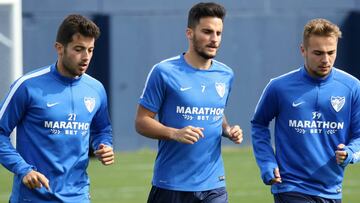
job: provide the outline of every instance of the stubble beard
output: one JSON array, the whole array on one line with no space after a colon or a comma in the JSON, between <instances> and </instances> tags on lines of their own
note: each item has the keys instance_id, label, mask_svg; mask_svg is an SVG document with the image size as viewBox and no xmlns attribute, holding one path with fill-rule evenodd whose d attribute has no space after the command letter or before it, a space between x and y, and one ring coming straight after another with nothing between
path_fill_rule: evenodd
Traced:
<instances>
[{"instance_id":1,"label":"stubble beard","mask_svg":"<svg viewBox=\"0 0 360 203\"><path fill-rule=\"evenodd\" d=\"M64 56L62 62L62 64L65 72L66 71L71 77L75 77L74 78L79 76L82 74L80 74L75 70L77 69L72 69L73 66L76 66L76 64L71 63L66 54L66 53L65 51Z\"/></svg>"},{"instance_id":2,"label":"stubble beard","mask_svg":"<svg viewBox=\"0 0 360 203\"><path fill-rule=\"evenodd\" d=\"M194 49L197 54L203 58L207 60L212 59L216 56L216 53L213 55L207 53L200 47L198 42L197 41L195 36L192 41L193 41L193 43Z\"/></svg>"}]
</instances>

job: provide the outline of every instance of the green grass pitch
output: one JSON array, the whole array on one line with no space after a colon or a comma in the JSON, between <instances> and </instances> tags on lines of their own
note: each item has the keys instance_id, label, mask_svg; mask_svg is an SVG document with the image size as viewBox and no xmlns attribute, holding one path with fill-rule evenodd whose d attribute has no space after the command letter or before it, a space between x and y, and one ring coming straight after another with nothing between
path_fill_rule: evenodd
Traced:
<instances>
[{"instance_id":1,"label":"green grass pitch","mask_svg":"<svg viewBox=\"0 0 360 203\"><path fill-rule=\"evenodd\" d=\"M96 159L92 159L88 170L91 180L91 189L92 203L142 203L146 202L148 193L150 189L153 165L156 153L150 150L141 150L134 152L122 152L116 154L116 164L111 166L105 167L100 164ZM258 170L250 147L243 147L241 148L223 148L223 158L225 163L227 187L229 194L229 203L236 203L243 202L252 203L256 203L260 202L264 203L273 202L269 187L264 185L260 179ZM356 203L360 201L360 164L355 165L351 165L346 169L343 189L343 203ZM9 197L10 190L12 182L12 175L2 167L0 167L0 202L7 202Z\"/></svg>"}]
</instances>

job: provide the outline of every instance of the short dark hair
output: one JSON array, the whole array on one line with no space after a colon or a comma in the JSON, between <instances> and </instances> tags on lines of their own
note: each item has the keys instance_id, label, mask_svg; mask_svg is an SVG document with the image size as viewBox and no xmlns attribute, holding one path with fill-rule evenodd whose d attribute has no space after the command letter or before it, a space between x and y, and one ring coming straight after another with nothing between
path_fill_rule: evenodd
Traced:
<instances>
[{"instance_id":1,"label":"short dark hair","mask_svg":"<svg viewBox=\"0 0 360 203\"><path fill-rule=\"evenodd\" d=\"M72 38L74 34L79 33L84 36L87 37L93 37L96 41L100 35L100 30L96 24L92 21L83 16L76 14L71 14L64 19L58 30L56 40L59 43L66 45L72 41Z\"/></svg>"},{"instance_id":2,"label":"short dark hair","mask_svg":"<svg viewBox=\"0 0 360 203\"><path fill-rule=\"evenodd\" d=\"M222 19L222 21L224 20L226 13L226 12L225 8L221 5L213 2L209 2L205 3L201 2L193 6L190 10L188 16L188 28L195 28L196 26L199 22L201 18L206 17L216 17Z\"/></svg>"}]
</instances>

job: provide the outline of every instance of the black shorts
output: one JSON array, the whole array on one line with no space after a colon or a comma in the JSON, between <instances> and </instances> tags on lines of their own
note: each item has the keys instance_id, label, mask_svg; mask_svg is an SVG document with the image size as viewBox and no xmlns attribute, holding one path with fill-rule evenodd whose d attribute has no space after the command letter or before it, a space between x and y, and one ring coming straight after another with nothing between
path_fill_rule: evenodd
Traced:
<instances>
[{"instance_id":1,"label":"black shorts","mask_svg":"<svg viewBox=\"0 0 360 203\"><path fill-rule=\"evenodd\" d=\"M314 196L300 193L294 192L283 192L285 193L280 193L274 194L274 202L277 203L341 203L341 199L328 199L317 196Z\"/></svg>"},{"instance_id":2,"label":"black shorts","mask_svg":"<svg viewBox=\"0 0 360 203\"><path fill-rule=\"evenodd\" d=\"M223 187L211 190L198 192L189 192L169 190L160 188L154 186L153 185L149 195L147 203L228 203L228 195L225 187Z\"/></svg>"}]
</instances>

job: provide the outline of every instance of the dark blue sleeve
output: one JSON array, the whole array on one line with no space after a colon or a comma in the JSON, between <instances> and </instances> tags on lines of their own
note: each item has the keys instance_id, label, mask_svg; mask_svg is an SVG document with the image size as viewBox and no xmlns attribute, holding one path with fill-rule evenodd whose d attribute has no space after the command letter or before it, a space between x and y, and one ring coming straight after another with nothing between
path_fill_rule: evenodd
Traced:
<instances>
[{"instance_id":1,"label":"dark blue sleeve","mask_svg":"<svg viewBox=\"0 0 360 203\"><path fill-rule=\"evenodd\" d=\"M13 173L22 177L35 168L35 167L28 164L21 156L12 145L10 141L10 135L13 130L22 119L24 112L26 112L27 104L27 94L26 87L21 80L14 83L10 91L1 104L0 113L0 163L6 168Z\"/></svg>"},{"instance_id":2,"label":"dark blue sleeve","mask_svg":"<svg viewBox=\"0 0 360 203\"><path fill-rule=\"evenodd\" d=\"M265 184L269 184L270 180L274 177L273 170L278 167L275 157L274 152L271 143L271 137L269 128L269 124L274 117L278 114L278 105L276 91L271 80L264 90L258 102L257 106L255 110L254 116L251 122L251 131L253 148L255 157L258 165L260 169L262 179Z\"/></svg>"},{"instance_id":3,"label":"dark blue sleeve","mask_svg":"<svg viewBox=\"0 0 360 203\"><path fill-rule=\"evenodd\" d=\"M351 129L350 127L351 134L351 138L349 142L350 143L346 143L345 151L347 151L348 155L347 159L345 161L342 165L345 166L349 163L355 163L360 162L360 83L358 82L353 87L351 106Z\"/></svg>"},{"instance_id":4,"label":"dark blue sleeve","mask_svg":"<svg viewBox=\"0 0 360 203\"><path fill-rule=\"evenodd\" d=\"M99 108L94 117L91 123L90 135L90 139L91 145L94 150L97 150L100 144L104 144L112 147L112 130L110 118L108 110L108 107L107 96L104 88L101 86L100 94L101 100L100 108Z\"/></svg>"}]
</instances>

